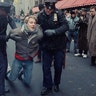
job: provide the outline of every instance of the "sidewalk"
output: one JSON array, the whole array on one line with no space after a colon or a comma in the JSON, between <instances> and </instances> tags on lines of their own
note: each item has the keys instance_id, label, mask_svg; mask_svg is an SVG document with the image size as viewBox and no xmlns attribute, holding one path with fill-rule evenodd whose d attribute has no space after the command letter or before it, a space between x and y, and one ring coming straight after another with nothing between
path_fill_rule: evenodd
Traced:
<instances>
[{"instance_id":1,"label":"sidewalk","mask_svg":"<svg viewBox=\"0 0 96 96\"><path fill-rule=\"evenodd\" d=\"M62 78L60 88L60 92L56 93L53 90L53 94L50 96L96 96L96 79L95 74L96 76L96 67L94 67L90 66L90 58L84 59L81 57L74 57L73 53L67 53L66 58L66 66L65 70L63 70L62 74ZM6 96L40 96L40 92L42 88L42 64L38 63L36 65L34 62L33 70L31 88L26 88L23 83L19 80L17 79L15 82L11 83L7 81L6 82L6 87L7 85L10 89L10 93L6 94ZM54 71L52 66L52 75L54 75Z\"/></svg>"}]
</instances>

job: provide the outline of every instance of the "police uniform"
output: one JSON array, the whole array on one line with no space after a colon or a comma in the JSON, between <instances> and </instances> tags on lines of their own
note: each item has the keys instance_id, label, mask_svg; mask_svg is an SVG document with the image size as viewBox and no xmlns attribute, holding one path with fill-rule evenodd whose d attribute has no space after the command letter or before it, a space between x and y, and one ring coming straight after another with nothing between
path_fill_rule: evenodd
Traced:
<instances>
[{"instance_id":1,"label":"police uniform","mask_svg":"<svg viewBox=\"0 0 96 96\"><path fill-rule=\"evenodd\" d=\"M7 39L6 33L8 22L12 28L16 28L16 26L13 20L10 16L6 15L8 16L4 15L1 14L0 17L0 96L2 95L3 96L5 91L5 76L7 69L7 62L8 64L7 60L6 47L6 42L8 38ZM9 12L10 6L9 4L4 2L0 2L0 10L2 10L6 12L7 14Z\"/></svg>"},{"instance_id":2,"label":"police uniform","mask_svg":"<svg viewBox=\"0 0 96 96\"><path fill-rule=\"evenodd\" d=\"M42 45L42 55L43 71L43 86L45 87L44 90L41 91L41 95L45 95L49 93L51 90L52 92L52 87L53 83L50 69L52 64L52 61L54 61L54 67L55 71L54 76L54 85L59 85L60 83L62 68L63 63L64 59L64 52L63 50L66 46L66 38L65 33L68 29L68 25L67 21L66 21L64 16L61 11L57 10L55 7L56 0L55 2L55 0L51 1L53 0L46 0L45 5L46 8L50 10L55 10L49 15L47 15L45 11L46 10L41 11L38 15L38 22L41 26L43 30L44 38L43 36L41 47Z\"/></svg>"}]
</instances>

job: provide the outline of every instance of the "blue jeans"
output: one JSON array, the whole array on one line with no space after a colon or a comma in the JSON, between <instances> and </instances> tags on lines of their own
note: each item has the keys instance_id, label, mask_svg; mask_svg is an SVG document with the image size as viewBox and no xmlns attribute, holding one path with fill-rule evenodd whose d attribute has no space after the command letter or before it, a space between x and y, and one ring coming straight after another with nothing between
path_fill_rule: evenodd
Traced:
<instances>
[{"instance_id":1,"label":"blue jeans","mask_svg":"<svg viewBox=\"0 0 96 96\"><path fill-rule=\"evenodd\" d=\"M78 35L78 31L69 31L68 34L68 39L69 39L67 43L67 49L70 50L70 45L73 38L74 41L74 51L78 50L77 49L77 45Z\"/></svg>"},{"instance_id":2,"label":"blue jeans","mask_svg":"<svg viewBox=\"0 0 96 96\"><path fill-rule=\"evenodd\" d=\"M43 86L47 88L52 88L53 83L51 71L52 62L54 62L54 84L56 85L60 84L61 79L62 67L62 66L64 62L64 51L63 50L53 51L43 50L42 55L43 55L42 59L43 65Z\"/></svg>"},{"instance_id":3,"label":"blue jeans","mask_svg":"<svg viewBox=\"0 0 96 96\"><path fill-rule=\"evenodd\" d=\"M28 60L24 61L26 60L23 61L15 59L13 62L10 73L10 75L8 75L8 79L11 81L12 81L16 80L19 74L19 73L22 69L23 67L24 78L22 78L25 83L29 85L31 82L32 75L33 61L32 60Z\"/></svg>"},{"instance_id":4,"label":"blue jeans","mask_svg":"<svg viewBox=\"0 0 96 96\"><path fill-rule=\"evenodd\" d=\"M0 48L0 94L4 94L5 88L5 76L7 71L7 67L8 63L7 65L7 59L6 48L2 48L4 49Z\"/></svg>"}]
</instances>

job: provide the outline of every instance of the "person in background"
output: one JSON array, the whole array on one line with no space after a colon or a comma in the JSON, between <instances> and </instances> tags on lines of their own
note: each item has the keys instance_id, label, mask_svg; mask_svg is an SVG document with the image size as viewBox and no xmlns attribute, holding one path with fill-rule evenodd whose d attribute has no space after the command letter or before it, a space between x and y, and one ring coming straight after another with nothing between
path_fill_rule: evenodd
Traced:
<instances>
[{"instance_id":1,"label":"person in background","mask_svg":"<svg viewBox=\"0 0 96 96\"><path fill-rule=\"evenodd\" d=\"M20 24L21 26L25 23L24 22L25 15L21 14L23 15L20 15Z\"/></svg>"},{"instance_id":2,"label":"person in background","mask_svg":"<svg viewBox=\"0 0 96 96\"><path fill-rule=\"evenodd\" d=\"M36 18L34 15L29 15L31 16L27 16L24 21L25 23L21 28L17 28L15 29L10 31L9 36L10 38L16 42L16 47L15 58L12 64L11 70L7 73L7 80L13 81L17 79L17 78L23 81L25 85L27 85L29 88L30 86L32 76L33 60L33 59L37 54L39 47L39 43L38 43L40 39L41 39L43 35L42 30L38 24L36 24L37 19Z\"/></svg>"},{"instance_id":3,"label":"person in background","mask_svg":"<svg viewBox=\"0 0 96 96\"><path fill-rule=\"evenodd\" d=\"M41 95L47 95L51 93L52 93L52 88L54 84L54 91L57 92L59 91L59 86L61 79L62 68L64 61L64 57L65 55L64 50L66 47L66 36L65 34L69 27L67 21L64 16L63 12L55 8L55 3L58 1L54 0L45 0L44 10L39 13L38 16L38 25L39 23L42 28L43 32L43 38L41 43L42 49L42 61L43 77L43 87L44 87L41 91ZM54 80L53 82L52 77L51 70L52 62L55 64L53 64L54 66Z\"/></svg>"},{"instance_id":4,"label":"person in background","mask_svg":"<svg viewBox=\"0 0 96 96\"><path fill-rule=\"evenodd\" d=\"M9 37L8 37L6 32L8 23L10 25L12 29L16 28L16 25L14 21L8 14L10 11L10 7L12 6L8 3L2 2L0 2L0 96L5 96L5 92L8 90L5 90L5 77L7 70L8 63L7 59L6 46L7 46L6 42L7 42Z\"/></svg>"},{"instance_id":5,"label":"person in background","mask_svg":"<svg viewBox=\"0 0 96 96\"><path fill-rule=\"evenodd\" d=\"M89 51L91 58L91 66L92 66L96 65L96 61L95 63L96 59L96 6L92 6L90 9L90 15L88 24L87 37L88 43Z\"/></svg>"},{"instance_id":6,"label":"person in background","mask_svg":"<svg viewBox=\"0 0 96 96\"><path fill-rule=\"evenodd\" d=\"M67 19L69 26L68 35L68 39L69 39L67 43L67 48L66 52L70 52L70 47L72 39L74 40L74 54L78 53L77 52L77 47L78 33L78 27L77 26L79 19L76 15L77 14L73 11L71 11L71 16L68 18Z\"/></svg>"},{"instance_id":7,"label":"person in background","mask_svg":"<svg viewBox=\"0 0 96 96\"><path fill-rule=\"evenodd\" d=\"M87 13L85 9L82 9L79 22L78 23L79 28L78 33L78 45L79 53L75 54L75 56L82 56L83 58L87 58L88 47L87 38L87 32L88 22L88 18Z\"/></svg>"}]
</instances>

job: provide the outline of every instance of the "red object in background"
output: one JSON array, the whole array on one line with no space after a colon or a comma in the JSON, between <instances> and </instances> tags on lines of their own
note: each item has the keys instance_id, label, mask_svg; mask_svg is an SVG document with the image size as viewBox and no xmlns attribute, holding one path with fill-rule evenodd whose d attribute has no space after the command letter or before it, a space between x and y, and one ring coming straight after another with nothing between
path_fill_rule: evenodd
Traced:
<instances>
[{"instance_id":1,"label":"red object in background","mask_svg":"<svg viewBox=\"0 0 96 96\"><path fill-rule=\"evenodd\" d=\"M62 6L69 0L58 0L58 1L55 5L57 9L63 9Z\"/></svg>"},{"instance_id":2,"label":"red object in background","mask_svg":"<svg viewBox=\"0 0 96 96\"><path fill-rule=\"evenodd\" d=\"M58 0L58 2L56 4L56 8L61 9L71 8L76 7L83 6L96 4L96 0Z\"/></svg>"},{"instance_id":3,"label":"red object in background","mask_svg":"<svg viewBox=\"0 0 96 96\"><path fill-rule=\"evenodd\" d=\"M96 4L96 0L87 0L87 3L86 1L84 5L91 5Z\"/></svg>"},{"instance_id":4,"label":"red object in background","mask_svg":"<svg viewBox=\"0 0 96 96\"><path fill-rule=\"evenodd\" d=\"M89 0L75 0L75 1L72 5L72 7L83 6L84 6L84 4Z\"/></svg>"}]
</instances>

